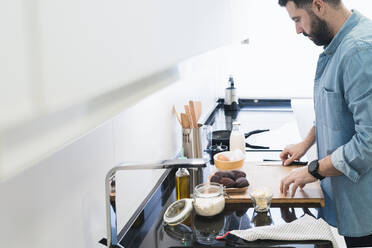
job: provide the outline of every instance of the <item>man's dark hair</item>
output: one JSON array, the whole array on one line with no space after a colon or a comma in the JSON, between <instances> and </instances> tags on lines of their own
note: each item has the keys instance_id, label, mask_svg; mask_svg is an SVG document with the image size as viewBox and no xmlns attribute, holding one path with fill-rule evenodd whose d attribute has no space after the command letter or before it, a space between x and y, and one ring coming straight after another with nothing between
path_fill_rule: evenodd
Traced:
<instances>
[{"instance_id":1,"label":"man's dark hair","mask_svg":"<svg viewBox=\"0 0 372 248\"><path fill-rule=\"evenodd\" d=\"M298 8L302 8L308 5L312 4L313 0L279 0L279 5L283 7L285 7L289 1L293 1L296 7ZM324 2L326 2L334 6L338 6L341 2L341 0L324 0Z\"/></svg>"}]
</instances>

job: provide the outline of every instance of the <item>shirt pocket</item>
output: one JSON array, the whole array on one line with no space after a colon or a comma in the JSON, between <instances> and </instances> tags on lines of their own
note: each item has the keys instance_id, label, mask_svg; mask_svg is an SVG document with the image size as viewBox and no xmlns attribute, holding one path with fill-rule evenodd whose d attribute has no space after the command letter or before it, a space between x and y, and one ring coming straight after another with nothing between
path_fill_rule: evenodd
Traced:
<instances>
[{"instance_id":1,"label":"shirt pocket","mask_svg":"<svg viewBox=\"0 0 372 248\"><path fill-rule=\"evenodd\" d=\"M345 120L344 119L347 114L347 109L344 102L342 95L340 93L331 91L325 88L320 88L318 98L318 103L316 107L316 117L318 122L333 130L338 130L342 129Z\"/></svg>"}]
</instances>

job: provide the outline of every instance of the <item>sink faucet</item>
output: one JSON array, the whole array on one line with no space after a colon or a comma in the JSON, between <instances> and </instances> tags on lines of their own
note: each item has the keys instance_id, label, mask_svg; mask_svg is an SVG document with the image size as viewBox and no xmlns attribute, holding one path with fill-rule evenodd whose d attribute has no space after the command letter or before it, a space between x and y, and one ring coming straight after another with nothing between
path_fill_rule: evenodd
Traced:
<instances>
[{"instance_id":1,"label":"sink faucet","mask_svg":"<svg viewBox=\"0 0 372 248\"><path fill-rule=\"evenodd\" d=\"M206 161L202 159L177 159L175 160L165 160L163 161L145 164L128 164L122 163L110 169L106 176L105 180L106 210L107 234L107 247L112 248L124 248L118 243L117 230L117 220L116 197L116 182L115 175L117 171L126 170L134 170L153 169L194 168L199 168L206 167Z\"/></svg>"}]
</instances>

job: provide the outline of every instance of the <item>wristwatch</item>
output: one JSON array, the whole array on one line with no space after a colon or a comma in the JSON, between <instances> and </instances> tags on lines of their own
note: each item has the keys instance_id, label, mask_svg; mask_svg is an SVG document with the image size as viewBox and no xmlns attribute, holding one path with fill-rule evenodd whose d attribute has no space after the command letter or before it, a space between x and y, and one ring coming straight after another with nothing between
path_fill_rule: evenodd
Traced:
<instances>
[{"instance_id":1,"label":"wristwatch","mask_svg":"<svg viewBox=\"0 0 372 248\"><path fill-rule=\"evenodd\" d=\"M318 160L314 160L310 162L308 166L308 171L311 175L317 179L321 180L325 178L326 177L321 176L318 172L319 168L319 165Z\"/></svg>"}]
</instances>

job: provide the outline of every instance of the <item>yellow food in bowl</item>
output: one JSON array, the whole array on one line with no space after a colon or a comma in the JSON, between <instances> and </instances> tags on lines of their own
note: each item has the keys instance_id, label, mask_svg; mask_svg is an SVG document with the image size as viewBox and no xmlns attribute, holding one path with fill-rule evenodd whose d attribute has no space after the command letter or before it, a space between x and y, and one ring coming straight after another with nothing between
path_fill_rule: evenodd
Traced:
<instances>
[{"instance_id":1,"label":"yellow food in bowl","mask_svg":"<svg viewBox=\"0 0 372 248\"><path fill-rule=\"evenodd\" d=\"M235 170L239 169L243 166L244 162L244 156L243 158L239 160L235 160L231 161L229 160L227 154L231 152L229 151L224 151L226 152L221 152L214 155L214 163L217 169L225 171L230 170Z\"/></svg>"},{"instance_id":2,"label":"yellow food in bowl","mask_svg":"<svg viewBox=\"0 0 372 248\"><path fill-rule=\"evenodd\" d=\"M221 153L222 154L218 154L217 159L221 161L229 161L229 160L225 155Z\"/></svg>"}]
</instances>

